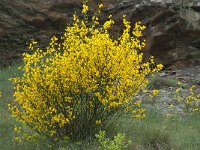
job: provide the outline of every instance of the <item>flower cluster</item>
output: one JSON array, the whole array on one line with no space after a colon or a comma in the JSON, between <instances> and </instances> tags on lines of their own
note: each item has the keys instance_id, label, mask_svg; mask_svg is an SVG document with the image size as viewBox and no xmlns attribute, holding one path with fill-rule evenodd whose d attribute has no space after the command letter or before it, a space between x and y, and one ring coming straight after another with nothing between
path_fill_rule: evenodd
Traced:
<instances>
[{"instance_id":1,"label":"flower cluster","mask_svg":"<svg viewBox=\"0 0 200 150\"><path fill-rule=\"evenodd\" d=\"M23 76L11 79L14 85L14 99L9 109L11 110L13 116L26 125L30 127L36 132L52 141L62 140L66 137L77 139L90 135L106 122L114 114L121 110L128 113L132 111L134 118L140 118L143 111L140 107L140 102L133 101L133 97L148 83L146 76L160 70L163 65L153 66L153 61L142 63L143 58L142 49L145 45L144 41L141 41L140 38L145 27L139 22L135 24L135 28L131 32L131 23L124 18L123 21L125 28L121 36L117 39L111 38L108 31L114 23L111 16L102 26L97 28L96 25L99 24L97 15L93 17L93 23L89 25L85 19L81 20L77 15L74 15L74 20L71 26L66 27L65 32L61 38L52 37L49 46L44 50L34 47L36 42L32 41L29 47L33 54L24 53L23 56L24 65L19 68L23 70ZM84 3L82 13L86 14L88 10L88 6ZM99 5L100 9L104 5Z\"/></svg>"}]
</instances>

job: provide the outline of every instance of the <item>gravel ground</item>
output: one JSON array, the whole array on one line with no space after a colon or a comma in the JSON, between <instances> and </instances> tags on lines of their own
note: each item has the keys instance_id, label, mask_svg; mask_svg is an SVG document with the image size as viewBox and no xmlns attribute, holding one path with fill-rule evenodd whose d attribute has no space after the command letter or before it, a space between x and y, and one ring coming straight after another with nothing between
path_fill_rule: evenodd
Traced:
<instances>
[{"instance_id":1,"label":"gravel ground","mask_svg":"<svg viewBox=\"0 0 200 150\"><path fill-rule=\"evenodd\" d=\"M157 73L153 79L154 80L150 79L150 84L149 88L150 88L149 92L153 89L158 89L159 91L158 95L155 97L151 98L147 96L149 94L146 94L143 98L146 102L146 106L149 107L154 107L157 111L162 113L163 115L172 116L175 114L178 114L182 116L186 116L188 111L190 112L194 111L192 107L187 107L187 104L183 102L179 102L177 98L179 96L186 98L190 93L190 87L195 86L195 88L194 92L197 93L194 95L200 94L200 66L194 66L192 67L175 70L167 70ZM199 97L195 102L196 104L200 104L200 99ZM180 87L180 91L177 94L176 90ZM200 109L200 105L198 106Z\"/></svg>"}]
</instances>

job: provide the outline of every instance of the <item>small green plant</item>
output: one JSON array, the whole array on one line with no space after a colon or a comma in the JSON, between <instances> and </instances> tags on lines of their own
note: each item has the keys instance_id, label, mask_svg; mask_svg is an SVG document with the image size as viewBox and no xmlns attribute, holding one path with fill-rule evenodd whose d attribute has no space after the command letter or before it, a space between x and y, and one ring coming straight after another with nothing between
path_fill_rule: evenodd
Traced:
<instances>
[{"instance_id":1,"label":"small green plant","mask_svg":"<svg viewBox=\"0 0 200 150\"><path fill-rule=\"evenodd\" d=\"M124 134L118 133L116 136L115 135L113 140L109 138L106 138L106 134L105 131L100 131L99 134L96 134L96 138L98 139L99 145L98 150L124 150L128 149L128 145L132 143L131 142L129 139L127 142L126 138L126 135Z\"/></svg>"}]
</instances>

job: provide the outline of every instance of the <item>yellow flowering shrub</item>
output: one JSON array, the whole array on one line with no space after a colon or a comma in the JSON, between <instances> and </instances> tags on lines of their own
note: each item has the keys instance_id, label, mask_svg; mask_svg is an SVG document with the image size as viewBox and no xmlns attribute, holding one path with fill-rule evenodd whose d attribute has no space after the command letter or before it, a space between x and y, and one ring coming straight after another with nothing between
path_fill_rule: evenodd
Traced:
<instances>
[{"instance_id":1,"label":"yellow flowering shrub","mask_svg":"<svg viewBox=\"0 0 200 150\"><path fill-rule=\"evenodd\" d=\"M200 99L200 94L197 94L193 91L195 90L195 86L194 85L190 87L189 90L189 94L188 92L187 96L184 96L185 90L184 92L182 88L175 89L177 90L175 91L176 93L175 97L177 101L177 104L181 105L181 107L184 111L185 112L187 113L195 111L199 111L199 104L198 100ZM173 108L173 105L172 106Z\"/></svg>"},{"instance_id":2,"label":"yellow flowering shrub","mask_svg":"<svg viewBox=\"0 0 200 150\"><path fill-rule=\"evenodd\" d=\"M136 23L132 32L130 22L123 18L125 28L122 35L118 39L114 39L109 35L108 31L114 23L111 15L104 24L100 26L97 15L92 16L92 23L88 23L87 17L82 20L75 14L72 26L67 26L62 38L52 37L49 46L44 50L34 47L38 42L32 41L29 47L31 54L27 53L23 54L24 65L19 68L23 70L23 76L11 79L14 85L14 99L9 109L11 110L13 116L23 123L28 126L41 135L53 142L64 139L68 137L75 140L84 138L92 135L100 129L107 120L119 111L124 111L124 113L132 113L133 118L140 118L143 111L140 105L140 101L133 101L133 97L137 94L140 89L144 88L148 81L146 76L161 69L163 65L153 65L153 58L148 62L142 63L143 55L141 50L146 44L141 40L142 32L145 28L140 22ZM88 7L84 2L82 14L87 15ZM103 7L102 3L99 8Z\"/></svg>"}]
</instances>

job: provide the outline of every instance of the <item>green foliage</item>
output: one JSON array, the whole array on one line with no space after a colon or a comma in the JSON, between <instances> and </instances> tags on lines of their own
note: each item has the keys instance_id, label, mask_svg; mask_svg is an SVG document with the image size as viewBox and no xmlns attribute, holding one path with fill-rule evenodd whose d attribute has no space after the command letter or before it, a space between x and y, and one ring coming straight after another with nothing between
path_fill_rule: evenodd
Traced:
<instances>
[{"instance_id":1,"label":"green foliage","mask_svg":"<svg viewBox=\"0 0 200 150\"><path fill-rule=\"evenodd\" d=\"M126 141L126 135L124 134L118 133L116 136L115 135L113 140L109 138L104 137L106 136L106 135L105 131L100 131L99 134L96 134L96 138L97 138L100 145L98 149L101 150L124 150L128 149L128 145L132 143L131 142L130 140L128 141Z\"/></svg>"}]
</instances>

